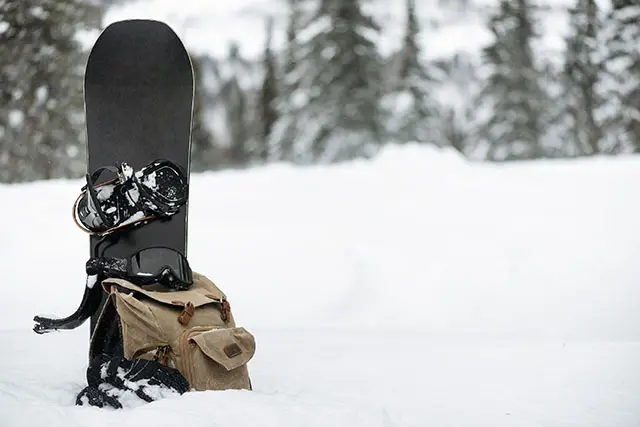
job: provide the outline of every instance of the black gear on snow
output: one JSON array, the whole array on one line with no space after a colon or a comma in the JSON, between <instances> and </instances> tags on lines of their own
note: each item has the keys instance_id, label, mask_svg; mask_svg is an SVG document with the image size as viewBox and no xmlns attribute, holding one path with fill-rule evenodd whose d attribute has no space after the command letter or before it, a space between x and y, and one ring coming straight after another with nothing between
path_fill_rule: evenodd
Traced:
<instances>
[{"instance_id":1,"label":"black gear on snow","mask_svg":"<svg viewBox=\"0 0 640 427\"><path fill-rule=\"evenodd\" d=\"M77 395L76 401L76 405L80 406L84 406L85 402L90 406L102 408L106 406L110 406L116 409L122 409L122 404L117 399L116 397L108 395L106 392L95 387L87 386Z\"/></svg>"},{"instance_id":2,"label":"black gear on snow","mask_svg":"<svg viewBox=\"0 0 640 427\"><path fill-rule=\"evenodd\" d=\"M76 328L80 326L91 316L97 311L101 303L102 297L102 290L99 285L94 286L89 283L96 278L88 277L81 303L74 313L67 317L62 319L54 318L50 318L42 316L35 316L33 319L35 323L33 329L37 334L42 334L62 329L68 330Z\"/></svg>"},{"instance_id":3,"label":"black gear on snow","mask_svg":"<svg viewBox=\"0 0 640 427\"><path fill-rule=\"evenodd\" d=\"M170 247L156 246L150 246L137 251L125 258L109 257L92 257L87 261L85 271L90 276L124 279L141 286L149 285L158 283L175 290L186 290L193 284L193 274L188 261L184 254Z\"/></svg>"},{"instance_id":4,"label":"black gear on snow","mask_svg":"<svg viewBox=\"0 0 640 427\"><path fill-rule=\"evenodd\" d=\"M37 315L33 319L35 323L33 329L36 333L41 334L47 333L56 330L69 330L74 329L80 326L99 309L102 301L103 292L100 283L107 277L96 275L87 275L86 284L81 302L79 306L74 313L64 318L51 318ZM101 238L100 242L94 247L94 256L99 256L103 244L113 243L113 235L108 235Z\"/></svg>"},{"instance_id":5,"label":"black gear on snow","mask_svg":"<svg viewBox=\"0 0 640 427\"><path fill-rule=\"evenodd\" d=\"M147 386L156 386L182 394L189 390L189 385L187 381L177 369L165 366L153 360L139 359L128 360L122 357L110 357L104 353L92 359L87 370L87 386L77 396L76 405L83 406L86 398L88 405L102 407L108 405L118 409L123 407L116 396L108 394L101 386L105 384L122 391L130 391L147 403L155 400L144 391Z\"/></svg>"},{"instance_id":6,"label":"black gear on snow","mask_svg":"<svg viewBox=\"0 0 640 427\"><path fill-rule=\"evenodd\" d=\"M155 218L166 218L175 214L187 202L188 194L187 177L178 165L168 160L156 160L135 172L127 163L122 162L117 167L107 166L99 168L91 175L86 175L86 183L74 206L74 220L84 231L98 235L106 235L124 227L143 224ZM115 173L118 177L99 184L96 183L104 171Z\"/></svg>"}]
</instances>

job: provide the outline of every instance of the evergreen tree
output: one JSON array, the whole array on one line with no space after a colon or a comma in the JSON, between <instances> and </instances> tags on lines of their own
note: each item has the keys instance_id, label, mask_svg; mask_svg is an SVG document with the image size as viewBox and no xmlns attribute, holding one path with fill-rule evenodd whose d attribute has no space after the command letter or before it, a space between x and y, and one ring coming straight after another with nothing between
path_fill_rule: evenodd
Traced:
<instances>
[{"instance_id":1,"label":"evergreen tree","mask_svg":"<svg viewBox=\"0 0 640 427\"><path fill-rule=\"evenodd\" d=\"M273 125L267 141L269 156L272 160L293 160L293 146L297 131L297 123L296 118L299 112L299 106L295 97L298 81L295 71L298 61L299 48L298 43L298 34L302 19L301 4L302 0L288 0L288 19L286 31L286 42L283 67L283 78L278 80L278 94L273 103L278 118Z\"/></svg>"},{"instance_id":2,"label":"evergreen tree","mask_svg":"<svg viewBox=\"0 0 640 427\"><path fill-rule=\"evenodd\" d=\"M567 45L563 79L565 89L559 102L564 107L562 116L569 122L562 138L574 147L575 153L566 154L598 154L601 150L601 132L597 117L598 111L603 101L602 95L599 91L599 83L601 79L602 62L599 56L599 36L602 26L599 9L596 0L577 0L576 4L569 10L571 31L566 41Z\"/></svg>"},{"instance_id":3,"label":"evergreen tree","mask_svg":"<svg viewBox=\"0 0 640 427\"><path fill-rule=\"evenodd\" d=\"M295 136L294 156L296 161L306 163L315 161L330 162L371 155L378 147L381 141L380 114L381 83L380 78L381 61L372 36L380 31L371 17L364 14L361 7L362 0L320 0L306 27L308 33L300 43L298 62L289 76L289 84L295 87L295 93L290 100L295 113L295 122L298 127Z\"/></svg>"},{"instance_id":4,"label":"evergreen tree","mask_svg":"<svg viewBox=\"0 0 640 427\"><path fill-rule=\"evenodd\" d=\"M387 120L387 131L391 139L401 143L415 141L433 143L437 145L443 145L443 138L437 117L439 108L432 93L432 88L434 80L420 59L421 50L418 44L420 29L416 15L415 0L406 0L406 15L407 19L405 33L402 46L396 58L397 63L395 75L391 79L391 92L384 97L383 104L386 110Z\"/></svg>"},{"instance_id":5,"label":"evergreen tree","mask_svg":"<svg viewBox=\"0 0 640 427\"><path fill-rule=\"evenodd\" d=\"M216 145L212 134L208 127L207 118L207 114L211 96L209 89L204 85L205 81L204 76L207 71L209 62L208 57L194 54L190 54L191 58L194 76L194 84L195 86L192 123L191 144L191 150L192 162L191 167L194 172L199 172L212 169L216 169L224 159L219 149Z\"/></svg>"},{"instance_id":6,"label":"evergreen tree","mask_svg":"<svg viewBox=\"0 0 640 427\"><path fill-rule=\"evenodd\" d=\"M488 144L487 157L491 160L538 158L544 156L543 138L545 129L544 114L549 105L542 83L543 75L535 66L532 47L532 43L537 36L535 29L536 23L533 16L534 11L528 0L501 0L497 12L490 20L490 29L495 38L494 42L483 50L483 58L490 71L486 86L479 95L477 109L484 116L480 118L481 123L478 136Z\"/></svg>"},{"instance_id":7,"label":"evergreen tree","mask_svg":"<svg viewBox=\"0 0 640 427\"><path fill-rule=\"evenodd\" d=\"M278 116L275 105L275 101L277 97L277 75L275 58L271 48L273 29L273 19L269 18L267 24L267 33L265 50L263 59L264 75L259 97L260 119L260 131L258 136L259 144L259 150L258 155L264 162L269 158L268 142L267 142Z\"/></svg>"},{"instance_id":8,"label":"evergreen tree","mask_svg":"<svg viewBox=\"0 0 640 427\"><path fill-rule=\"evenodd\" d=\"M250 132L246 126L247 122L247 113L249 106L246 94L237 79L232 79L225 86L223 93L227 102L226 114L225 118L228 125L230 145L229 150L229 159L231 163L236 166L244 165L249 162L251 155L251 151L249 142Z\"/></svg>"},{"instance_id":9,"label":"evergreen tree","mask_svg":"<svg viewBox=\"0 0 640 427\"><path fill-rule=\"evenodd\" d=\"M78 31L100 29L101 9L81 0L0 0L0 56L3 60L0 69L0 100L0 182L8 182L74 176L79 177L86 167L83 86L83 78L87 52L83 51L75 36Z\"/></svg>"},{"instance_id":10,"label":"evergreen tree","mask_svg":"<svg viewBox=\"0 0 640 427\"><path fill-rule=\"evenodd\" d=\"M607 104L603 109L607 145L616 147L621 150L640 152L640 5L637 0L613 0L611 13L607 20L603 38L607 49L606 65L607 73L609 77L604 84L607 94Z\"/></svg>"},{"instance_id":11,"label":"evergreen tree","mask_svg":"<svg viewBox=\"0 0 640 427\"><path fill-rule=\"evenodd\" d=\"M446 96L445 100L440 108L438 115L443 141L443 145L452 147L465 156L475 157L469 150L472 140L471 136L474 128L472 104L468 100L474 98L481 89L483 83L477 76L477 66L472 55L464 53L457 53L452 57L436 62L439 70L446 77L441 79L437 90Z\"/></svg>"},{"instance_id":12,"label":"evergreen tree","mask_svg":"<svg viewBox=\"0 0 640 427\"><path fill-rule=\"evenodd\" d=\"M284 68L285 74L291 73L294 69L297 62L297 35L299 31L301 17L300 2L304 0L288 0L289 16L286 31L286 42Z\"/></svg>"},{"instance_id":13,"label":"evergreen tree","mask_svg":"<svg viewBox=\"0 0 640 427\"><path fill-rule=\"evenodd\" d=\"M212 119L214 130L214 137L219 146L227 152L228 163L234 166L241 166L246 165L254 154L254 142L252 138L255 134L254 102L249 91L251 87L253 70L251 64L241 55L238 43L231 43L227 58L219 63L214 73L216 82L211 110Z\"/></svg>"}]
</instances>

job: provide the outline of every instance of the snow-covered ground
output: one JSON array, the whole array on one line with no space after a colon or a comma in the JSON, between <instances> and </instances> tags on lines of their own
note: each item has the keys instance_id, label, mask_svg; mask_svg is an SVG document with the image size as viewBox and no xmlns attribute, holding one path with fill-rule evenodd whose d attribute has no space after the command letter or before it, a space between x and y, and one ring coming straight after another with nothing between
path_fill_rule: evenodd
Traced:
<instances>
[{"instance_id":1,"label":"snow-covered ground","mask_svg":"<svg viewBox=\"0 0 640 427\"><path fill-rule=\"evenodd\" d=\"M188 255L193 269L209 276L228 294L238 323L256 334L257 352L249 366L255 390L193 393L121 410L74 407L75 396L84 385L89 327L41 336L31 331L34 314L67 315L76 308L82 294L89 239L72 222L70 210L82 183L74 180L0 186L1 211L0 254L3 287L0 307L0 426L195 426L210 427L301 426L398 427L403 426L632 427L640 424L640 204L636 201L640 159L625 158L522 164L507 166L469 164L451 152L410 146L386 149L377 159L327 167L300 168L278 165L246 171L198 174L192 177Z\"/></svg>"}]
</instances>

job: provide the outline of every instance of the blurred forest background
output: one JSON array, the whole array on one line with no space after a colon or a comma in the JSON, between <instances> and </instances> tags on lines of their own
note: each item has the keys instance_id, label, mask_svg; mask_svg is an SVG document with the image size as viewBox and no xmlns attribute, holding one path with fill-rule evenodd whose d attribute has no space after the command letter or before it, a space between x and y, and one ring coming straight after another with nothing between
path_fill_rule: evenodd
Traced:
<instances>
[{"instance_id":1,"label":"blurred forest background","mask_svg":"<svg viewBox=\"0 0 640 427\"><path fill-rule=\"evenodd\" d=\"M476 7L473 0L438 0L441 5L462 15L479 14L494 38L477 56L459 54L427 61L418 39L427 23L417 15L421 0L392 0L406 5L400 47L390 54L381 54L375 41L383 23L367 12L367 5L377 0L279 0L287 5L287 28L274 28L272 18L265 16L265 47L260 59L244 58L239 48L231 43L227 55L221 57L192 53L197 87L193 128L192 171L250 167L275 161L302 164L331 163L374 156L385 144L421 143L453 148L471 160L496 162L605 155L625 155L640 152L640 2L636 0L612 0L605 9L594 0L574 0L570 7L547 6L528 0L495 0L491 6ZM0 182L9 183L45 179L82 177L86 167L83 91L82 82L88 48L78 41L78 33L102 30L104 11L127 0L0 0ZM541 22L547 14L568 14L570 27L564 43L562 61L553 60L535 45L544 32ZM286 32L286 45L276 50L271 42L274 30Z\"/></svg>"}]
</instances>

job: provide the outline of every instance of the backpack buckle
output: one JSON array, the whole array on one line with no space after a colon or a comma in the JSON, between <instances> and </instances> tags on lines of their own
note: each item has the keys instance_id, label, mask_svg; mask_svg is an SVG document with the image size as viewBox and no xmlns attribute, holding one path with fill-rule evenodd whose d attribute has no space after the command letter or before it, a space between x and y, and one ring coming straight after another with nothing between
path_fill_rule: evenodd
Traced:
<instances>
[{"instance_id":1,"label":"backpack buckle","mask_svg":"<svg viewBox=\"0 0 640 427\"><path fill-rule=\"evenodd\" d=\"M221 319L226 323L228 323L230 317L231 311L229 302L225 299L224 298L221 302Z\"/></svg>"},{"instance_id":2,"label":"backpack buckle","mask_svg":"<svg viewBox=\"0 0 640 427\"><path fill-rule=\"evenodd\" d=\"M178 322L184 326L185 326L189 323L195 312L195 307L192 302L188 301L185 305L184 303L184 307L182 311L178 317Z\"/></svg>"},{"instance_id":3,"label":"backpack buckle","mask_svg":"<svg viewBox=\"0 0 640 427\"><path fill-rule=\"evenodd\" d=\"M164 366L167 366L169 361L171 349L172 348L168 345L163 345L165 346L158 347L154 356L154 360Z\"/></svg>"}]
</instances>

